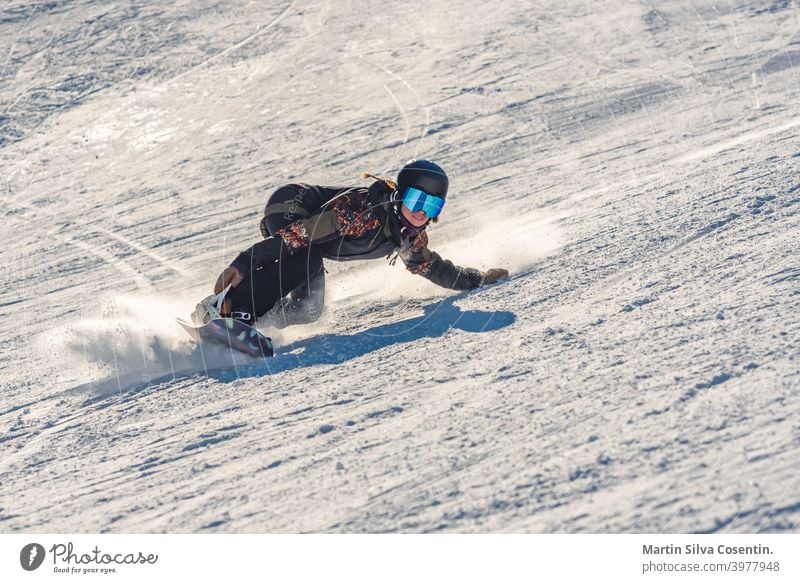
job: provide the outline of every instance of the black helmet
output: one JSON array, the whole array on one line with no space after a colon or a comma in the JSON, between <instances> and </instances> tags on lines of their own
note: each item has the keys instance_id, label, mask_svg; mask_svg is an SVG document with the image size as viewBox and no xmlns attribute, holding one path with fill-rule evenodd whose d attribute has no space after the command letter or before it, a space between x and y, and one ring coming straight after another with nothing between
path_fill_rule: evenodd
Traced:
<instances>
[{"instance_id":1,"label":"black helmet","mask_svg":"<svg viewBox=\"0 0 800 583\"><path fill-rule=\"evenodd\" d=\"M426 160L410 160L400 171L397 178L397 195L398 199L402 199L403 194L408 187L415 187L429 194L445 199L447 194L449 182L447 175L441 167L433 162Z\"/></svg>"}]
</instances>

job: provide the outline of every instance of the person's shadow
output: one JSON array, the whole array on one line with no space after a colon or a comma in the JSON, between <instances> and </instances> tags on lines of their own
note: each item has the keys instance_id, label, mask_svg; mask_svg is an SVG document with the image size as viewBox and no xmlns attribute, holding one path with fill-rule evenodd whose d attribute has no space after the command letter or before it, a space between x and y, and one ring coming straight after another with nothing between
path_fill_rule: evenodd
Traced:
<instances>
[{"instance_id":1,"label":"person's shadow","mask_svg":"<svg viewBox=\"0 0 800 583\"><path fill-rule=\"evenodd\" d=\"M241 363L242 354L219 344L198 344L196 358L204 367L199 371L196 366L142 381L141 372L133 373L128 377L113 377L101 382L93 382L71 389L77 392L90 387L92 395L83 405L101 408L110 406L116 401L108 398L115 395L126 400L134 399L141 392L174 380L200 375L226 383L245 378L261 377L299 368L322 364L339 364L388 346L401 345L423 339L443 337L451 328L473 333L492 332L516 322L516 315L507 311L463 311L453 304L466 294L458 294L424 307L424 315L373 327L354 334L322 334L277 348L275 357ZM219 363L221 352L230 358L230 363L212 368L205 368L206 351L214 351ZM459 335L453 335L450 342L458 342Z\"/></svg>"},{"instance_id":2,"label":"person's shadow","mask_svg":"<svg viewBox=\"0 0 800 583\"><path fill-rule=\"evenodd\" d=\"M426 338L436 338L442 336L452 328L474 333L490 332L511 325L517 319L513 313L506 311L483 311L473 310L463 311L453 304L461 295L456 295L424 307L424 315L378 326L353 334L325 334L312 337L277 349L275 357L262 359L257 363L224 370L208 371L208 376L224 382L250 377L274 374L288 370L322 364L339 364L388 346L407 343ZM453 336L453 342L457 342L457 336Z\"/></svg>"}]
</instances>

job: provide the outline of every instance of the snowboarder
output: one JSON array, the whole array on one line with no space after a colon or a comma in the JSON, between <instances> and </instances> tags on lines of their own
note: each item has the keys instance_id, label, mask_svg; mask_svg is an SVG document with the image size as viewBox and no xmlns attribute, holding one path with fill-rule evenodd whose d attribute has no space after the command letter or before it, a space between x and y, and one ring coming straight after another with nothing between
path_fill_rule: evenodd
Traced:
<instances>
[{"instance_id":1,"label":"snowboarder","mask_svg":"<svg viewBox=\"0 0 800 583\"><path fill-rule=\"evenodd\" d=\"M496 268L483 272L473 268L461 268L428 249L427 225L436 221L445 203L449 181L441 167L427 160L412 160L400 170L396 183L367 174L374 182L370 187L327 187L304 184L291 184L280 187L268 199L260 227L264 239L239 254L217 279L214 294L199 304L193 318L199 323L208 321L212 316L207 310L207 303L230 286L222 302L218 303L220 314L251 325L269 311L274 327L311 322L319 318L324 304L325 274L323 258L340 261L394 256L391 263L399 256L408 270L446 288L466 291L508 277L507 269Z\"/></svg>"}]
</instances>

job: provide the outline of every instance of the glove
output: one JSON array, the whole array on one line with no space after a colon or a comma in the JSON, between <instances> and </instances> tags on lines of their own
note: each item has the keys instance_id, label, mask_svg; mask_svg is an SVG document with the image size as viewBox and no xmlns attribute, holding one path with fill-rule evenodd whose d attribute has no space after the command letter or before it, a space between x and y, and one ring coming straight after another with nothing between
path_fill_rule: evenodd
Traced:
<instances>
[{"instance_id":1,"label":"glove","mask_svg":"<svg viewBox=\"0 0 800 583\"><path fill-rule=\"evenodd\" d=\"M485 272L482 281L481 285L491 284L496 282L502 279L506 279L509 275L508 269L500 268L492 268Z\"/></svg>"},{"instance_id":2,"label":"glove","mask_svg":"<svg viewBox=\"0 0 800 583\"><path fill-rule=\"evenodd\" d=\"M234 288L243 280L243 276L237 268L233 266L229 266L221 273L214 286L214 293L218 294L229 285Z\"/></svg>"}]
</instances>

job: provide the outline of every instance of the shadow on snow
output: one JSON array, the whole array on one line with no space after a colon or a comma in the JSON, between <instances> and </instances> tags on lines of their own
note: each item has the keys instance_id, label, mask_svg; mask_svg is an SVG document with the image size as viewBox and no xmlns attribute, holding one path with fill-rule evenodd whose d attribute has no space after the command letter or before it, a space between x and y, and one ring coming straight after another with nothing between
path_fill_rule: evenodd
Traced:
<instances>
[{"instance_id":1,"label":"shadow on snow","mask_svg":"<svg viewBox=\"0 0 800 583\"><path fill-rule=\"evenodd\" d=\"M380 325L352 334L321 334L277 349L274 357L248 363L198 371L178 371L144 382L132 382L120 390L115 389L119 379L110 379L103 383L90 384L95 395L83 405L97 404L109 397L124 395L123 400L135 394L164 383L200 376L228 383L240 379L271 375L294 369L323 364L337 365L385 347L413 342L422 339L443 337L451 328L472 333L490 332L507 326L516 321L516 315L507 311L486 311L472 310L464 311L453 304L464 295L460 294L425 307L423 315L401 321ZM204 349L199 345L200 353Z\"/></svg>"},{"instance_id":2,"label":"shadow on snow","mask_svg":"<svg viewBox=\"0 0 800 583\"><path fill-rule=\"evenodd\" d=\"M257 364L235 368L208 372L209 377L224 382L228 382L242 378L274 374L298 368L323 364L339 364L389 346L412 342L420 339L443 337L451 328L473 333L490 332L511 325L517 319L513 313L505 311L494 311L462 310L453 304L461 296L455 296L425 307L423 315L397 322L388 323L352 334L322 334L277 349L275 357L263 360Z\"/></svg>"}]
</instances>

